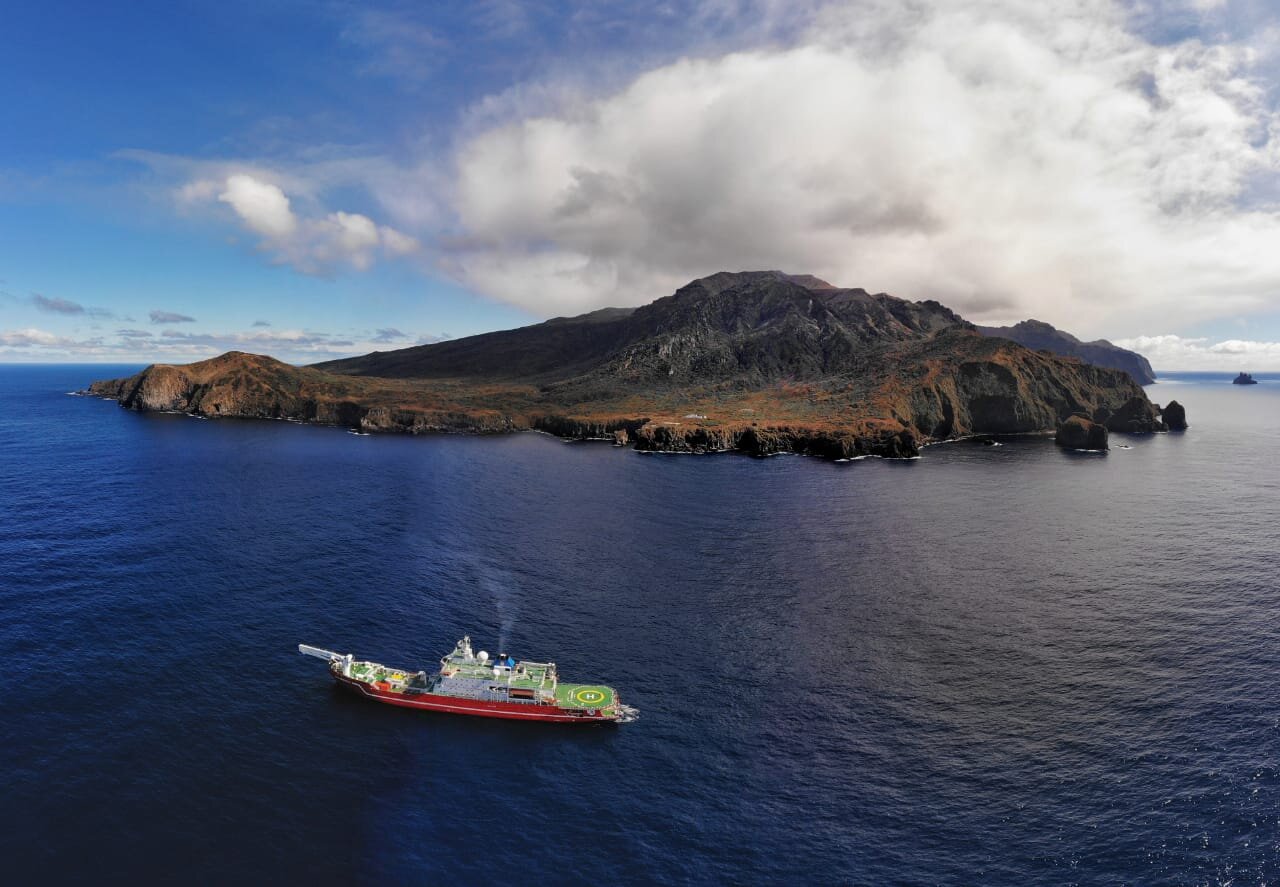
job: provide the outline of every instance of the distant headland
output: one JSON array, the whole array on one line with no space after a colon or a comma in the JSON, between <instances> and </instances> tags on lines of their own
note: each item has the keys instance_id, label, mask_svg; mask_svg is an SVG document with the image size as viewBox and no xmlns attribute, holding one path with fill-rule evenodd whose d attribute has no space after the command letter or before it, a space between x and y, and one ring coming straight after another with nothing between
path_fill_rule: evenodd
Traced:
<instances>
[{"instance_id":1,"label":"distant headland","mask_svg":"<svg viewBox=\"0 0 1280 887\"><path fill-rule=\"evenodd\" d=\"M831 285L812 276L769 271L713 274L638 309L608 309L514 329L299 368L268 357L236 352L188 365L153 365L132 377L94 382L87 392L116 400L128 409L178 411L213 417L286 418L376 432L505 432L534 429L576 439L606 439L642 450L682 452L740 451L758 455L792 452L835 458L916 456L925 444L975 435L1055 432L1073 417L1088 423L1083 440L1091 450L1106 446L1106 433L1166 430L1162 414L1128 370L1099 366L983 332L937 301L916 302Z\"/></svg>"},{"instance_id":2,"label":"distant headland","mask_svg":"<svg viewBox=\"0 0 1280 887\"><path fill-rule=\"evenodd\" d=\"M1155 372L1146 358L1135 352L1121 348L1104 339L1084 342L1069 333L1057 329L1049 324L1034 319L1020 322L1012 326L1000 327L976 327L983 334L1007 338L1033 349L1044 349L1063 356L1075 357L1094 365L1124 370L1140 385L1149 385L1156 381Z\"/></svg>"}]
</instances>

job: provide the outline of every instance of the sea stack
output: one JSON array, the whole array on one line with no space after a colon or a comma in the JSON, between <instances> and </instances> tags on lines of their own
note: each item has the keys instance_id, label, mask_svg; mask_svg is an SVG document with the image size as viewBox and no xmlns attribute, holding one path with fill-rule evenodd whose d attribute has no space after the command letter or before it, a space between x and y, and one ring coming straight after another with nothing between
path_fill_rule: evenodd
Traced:
<instances>
[{"instance_id":1,"label":"sea stack","mask_svg":"<svg viewBox=\"0 0 1280 887\"><path fill-rule=\"evenodd\" d=\"M1077 414L1069 417L1058 425L1054 441L1060 446L1071 449L1099 451L1108 449L1108 432L1105 425L1096 423L1084 416Z\"/></svg>"},{"instance_id":2,"label":"sea stack","mask_svg":"<svg viewBox=\"0 0 1280 887\"><path fill-rule=\"evenodd\" d=\"M1186 419L1185 409L1180 403L1175 400L1171 400L1162 410L1162 419L1169 431L1184 431L1188 426Z\"/></svg>"}]
</instances>

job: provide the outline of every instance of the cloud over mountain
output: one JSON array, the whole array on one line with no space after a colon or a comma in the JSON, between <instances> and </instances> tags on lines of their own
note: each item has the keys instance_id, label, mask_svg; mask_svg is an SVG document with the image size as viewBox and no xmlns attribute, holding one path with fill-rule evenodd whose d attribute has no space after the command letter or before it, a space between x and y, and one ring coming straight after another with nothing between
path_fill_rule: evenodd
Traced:
<instances>
[{"instance_id":1,"label":"cloud over mountain","mask_svg":"<svg viewBox=\"0 0 1280 887\"><path fill-rule=\"evenodd\" d=\"M1280 29L1261 27L1268 17L1234 0L865 0L854 2L729 0L625 17L628 27L683 25L706 37L665 40L674 50L641 52L601 67L574 55L572 64L521 67L547 73L501 86L445 120L424 114L419 137L398 146L310 144L217 161L124 150L162 175L181 204L240 227L272 261L317 275L373 269L381 259L403 257L470 290L545 317L648 301L710 271L773 267L914 298L937 298L977 322L1005 323L1037 316L1086 338L1149 333L1151 316L1182 332L1211 319L1260 314L1280 293L1280 118L1267 74L1280 68ZM371 52L435 39L428 20L403 10L346 24L342 39ZM610 8L576 6L575 27L609 27ZM435 64L404 76L418 89ZM387 64L378 76L396 77L403 64Z\"/></svg>"},{"instance_id":2,"label":"cloud over mountain","mask_svg":"<svg viewBox=\"0 0 1280 887\"><path fill-rule=\"evenodd\" d=\"M1247 46L1186 41L1158 46L1132 33L1123 8L1106 0L965 0L928 3L870 3L828 12L801 45L681 61L646 72L612 95L570 103L556 113L525 117L480 133L459 147L456 209L462 232L445 259L459 277L481 290L544 314L645 301L700 273L720 268L781 267L916 298L935 297L974 318L1042 316L1065 320L1082 307L1114 328L1173 301L1184 318L1255 309L1280 288L1280 224L1273 206L1247 204L1251 183L1280 169L1270 135L1280 120L1249 73L1256 56Z\"/></svg>"}]
</instances>

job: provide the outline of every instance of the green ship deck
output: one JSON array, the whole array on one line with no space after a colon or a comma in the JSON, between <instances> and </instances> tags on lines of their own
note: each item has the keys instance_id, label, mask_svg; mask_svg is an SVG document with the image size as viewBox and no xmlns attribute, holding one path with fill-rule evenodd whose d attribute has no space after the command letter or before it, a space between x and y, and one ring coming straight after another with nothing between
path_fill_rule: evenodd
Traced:
<instances>
[{"instance_id":1,"label":"green ship deck","mask_svg":"<svg viewBox=\"0 0 1280 887\"><path fill-rule=\"evenodd\" d=\"M488 680L516 689L536 691L554 689L556 703L559 707L578 709L596 709L608 707L616 701L616 693L612 688L600 685L557 683L554 665L549 663L518 662L508 675L501 677L494 677L491 663L467 662L450 659L445 669L460 677Z\"/></svg>"},{"instance_id":2,"label":"green ship deck","mask_svg":"<svg viewBox=\"0 0 1280 887\"><path fill-rule=\"evenodd\" d=\"M558 682L554 664L548 663L518 662L513 668L503 670L500 675L495 675L493 662L468 661L448 656L443 663L442 676L482 681L511 690L524 690L541 695L553 693L556 705L562 708L587 710L607 708L617 703L616 691L607 686ZM391 668L372 662L352 662L350 676L364 682L387 682L393 690L400 691L421 673Z\"/></svg>"}]
</instances>

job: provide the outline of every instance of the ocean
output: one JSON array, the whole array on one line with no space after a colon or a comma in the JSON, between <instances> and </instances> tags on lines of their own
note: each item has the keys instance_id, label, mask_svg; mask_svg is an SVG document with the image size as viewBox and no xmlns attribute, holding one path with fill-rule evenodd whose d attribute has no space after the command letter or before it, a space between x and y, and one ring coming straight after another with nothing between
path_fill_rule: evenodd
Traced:
<instances>
[{"instance_id":1,"label":"ocean","mask_svg":"<svg viewBox=\"0 0 1280 887\"><path fill-rule=\"evenodd\" d=\"M1106 455L1064 452L1042 435L933 446L913 461L655 455L540 436L395 438L277 422L143 415L66 393L133 367L0 365L0 781L0 854L6 883L610 884L1272 884L1280 875L1280 376L1237 388L1226 374L1167 374L1149 393L1187 406L1188 432L1113 438ZM482 649L557 661L562 677L612 684L641 714L635 724L583 729L435 715L374 705L336 689L321 662L297 654L300 641L401 666L430 668L465 633Z\"/></svg>"}]
</instances>

